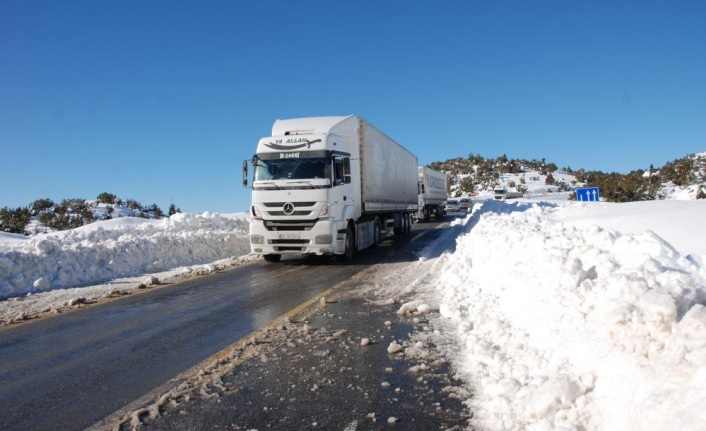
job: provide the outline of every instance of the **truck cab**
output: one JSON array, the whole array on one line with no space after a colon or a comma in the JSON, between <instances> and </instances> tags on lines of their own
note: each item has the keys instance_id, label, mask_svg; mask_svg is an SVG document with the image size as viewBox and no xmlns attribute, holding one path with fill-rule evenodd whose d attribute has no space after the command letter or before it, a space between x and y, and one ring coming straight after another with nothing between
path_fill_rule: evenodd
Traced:
<instances>
[{"instance_id":1,"label":"truck cab","mask_svg":"<svg viewBox=\"0 0 706 431\"><path fill-rule=\"evenodd\" d=\"M507 189L503 186L496 186L493 191L495 201L496 200L506 200L507 196Z\"/></svg>"}]
</instances>

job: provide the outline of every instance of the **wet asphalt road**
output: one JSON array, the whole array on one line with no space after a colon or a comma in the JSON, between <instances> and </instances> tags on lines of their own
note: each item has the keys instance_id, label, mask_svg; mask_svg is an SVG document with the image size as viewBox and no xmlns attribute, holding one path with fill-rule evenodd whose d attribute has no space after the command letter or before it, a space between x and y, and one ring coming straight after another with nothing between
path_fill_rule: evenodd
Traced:
<instances>
[{"instance_id":1,"label":"wet asphalt road","mask_svg":"<svg viewBox=\"0 0 706 431\"><path fill-rule=\"evenodd\" d=\"M411 251L410 239L434 228L437 222L416 225L411 237L384 241L379 248L363 252L350 264L342 264L330 259L283 259L281 263L273 265L261 261L215 274L121 298L73 312L47 317L21 324L0 328L0 403L3 407L0 424L2 430L84 429L245 336L307 300L395 253L405 256Z\"/></svg>"},{"instance_id":2,"label":"wet asphalt road","mask_svg":"<svg viewBox=\"0 0 706 431\"><path fill-rule=\"evenodd\" d=\"M278 334L269 334L254 357L216 380L218 385L206 385L204 389L192 390L188 396L178 396L160 408L159 417L151 418L144 414L139 428L144 431L245 430L391 430L468 430L470 413L449 388L458 388L462 384L455 380L445 359L425 358L420 361L428 364L428 369L422 372L408 371L420 363L419 359L389 354L386 349L392 340L404 340L412 331L423 331L425 321L415 325L410 318L396 316L397 306L371 305L356 295L357 284L353 282L336 293L332 302L322 306L305 320L294 322ZM123 431L132 429L132 424L125 420L117 429ZM370 344L362 346L359 340L370 336Z\"/></svg>"}]
</instances>

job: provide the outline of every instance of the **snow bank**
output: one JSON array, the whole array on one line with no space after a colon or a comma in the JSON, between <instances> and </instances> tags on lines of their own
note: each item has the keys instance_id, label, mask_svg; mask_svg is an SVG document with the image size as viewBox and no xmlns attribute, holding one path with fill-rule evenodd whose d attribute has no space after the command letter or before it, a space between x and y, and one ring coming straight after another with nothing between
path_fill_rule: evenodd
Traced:
<instances>
[{"instance_id":1,"label":"snow bank","mask_svg":"<svg viewBox=\"0 0 706 431\"><path fill-rule=\"evenodd\" d=\"M249 246L247 242L248 221L244 215L225 215L206 213L200 215L179 213L167 218L156 220L137 218L120 218L95 223L76 229L48 234L40 234L29 238L6 234L0 235L0 299L31 293L101 283L118 278L162 271L174 268L207 263L233 256L249 254Z\"/></svg>"},{"instance_id":2,"label":"snow bank","mask_svg":"<svg viewBox=\"0 0 706 431\"><path fill-rule=\"evenodd\" d=\"M706 424L706 342L706 257L702 248L686 255L652 231L626 234L600 226L610 216L577 218L577 213L606 210L601 204L567 203L563 205L512 204L487 202L467 220L467 233L458 237L455 253L442 255L435 271L444 294L439 306L441 315L453 324L461 351L456 364L468 378L476 392L469 402L477 428L488 430L533 430L556 429L579 430L703 430ZM653 201L650 214L643 207L626 205L611 208L625 218L625 225L613 219L614 226L630 226L659 211L660 203ZM706 206L698 202L681 202L701 215L682 226L682 237L704 236L697 228L706 214ZM674 226L657 223L655 232L665 227L678 239Z\"/></svg>"}]
</instances>

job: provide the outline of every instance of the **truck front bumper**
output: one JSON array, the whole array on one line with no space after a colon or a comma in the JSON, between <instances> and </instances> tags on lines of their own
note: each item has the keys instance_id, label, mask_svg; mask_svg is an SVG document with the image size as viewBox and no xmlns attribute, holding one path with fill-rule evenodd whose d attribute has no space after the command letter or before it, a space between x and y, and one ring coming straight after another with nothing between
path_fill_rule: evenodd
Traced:
<instances>
[{"instance_id":1,"label":"truck front bumper","mask_svg":"<svg viewBox=\"0 0 706 431\"><path fill-rule=\"evenodd\" d=\"M251 252L259 254L277 254L281 255L306 254L327 255L344 253L345 230L341 233L336 222L327 220L318 220L310 230L268 230L262 220L252 220L250 224L250 238Z\"/></svg>"}]
</instances>

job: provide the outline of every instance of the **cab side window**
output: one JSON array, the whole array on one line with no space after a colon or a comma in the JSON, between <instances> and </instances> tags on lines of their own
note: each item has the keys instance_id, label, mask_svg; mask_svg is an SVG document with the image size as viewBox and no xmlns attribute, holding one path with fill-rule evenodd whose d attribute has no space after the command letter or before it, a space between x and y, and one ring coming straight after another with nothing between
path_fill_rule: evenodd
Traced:
<instances>
[{"instance_id":1,"label":"cab side window","mask_svg":"<svg viewBox=\"0 0 706 431\"><path fill-rule=\"evenodd\" d=\"M334 158L334 186L341 185L345 183L344 172L344 163L342 158Z\"/></svg>"}]
</instances>

